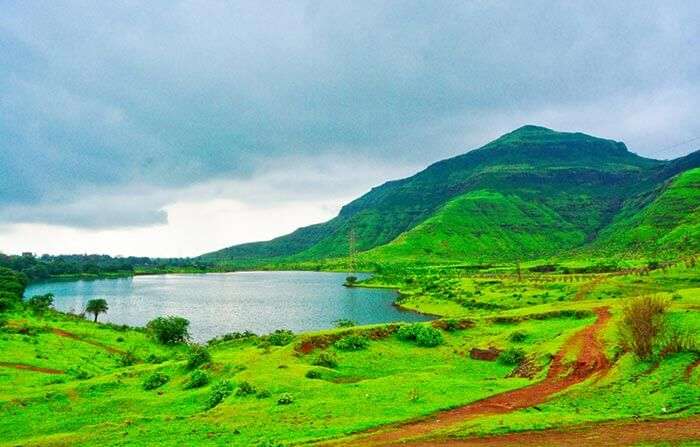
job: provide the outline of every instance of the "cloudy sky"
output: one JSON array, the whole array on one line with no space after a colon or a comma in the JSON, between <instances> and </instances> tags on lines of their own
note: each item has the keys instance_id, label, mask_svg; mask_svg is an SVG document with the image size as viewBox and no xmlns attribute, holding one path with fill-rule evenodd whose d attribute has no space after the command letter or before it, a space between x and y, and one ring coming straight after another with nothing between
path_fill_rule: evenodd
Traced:
<instances>
[{"instance_id":1,"label":"cloudy sky","mask_svg":"<svg viewBox=\"0 0 700 447\"><path fill-rule=\"evenodd\" d=\"M0 10L0 252L87 253L189 256L241 242L265 239L332 217L344 202L388 179L409 175L431 162L465 152L526 123L593 134L624 141L632 151L654 158L673 158L700 148L700 26L700 6L696 1L634 2L457 1L394 2L300 1L3 1Z\"/></svg>"}]
</instances>

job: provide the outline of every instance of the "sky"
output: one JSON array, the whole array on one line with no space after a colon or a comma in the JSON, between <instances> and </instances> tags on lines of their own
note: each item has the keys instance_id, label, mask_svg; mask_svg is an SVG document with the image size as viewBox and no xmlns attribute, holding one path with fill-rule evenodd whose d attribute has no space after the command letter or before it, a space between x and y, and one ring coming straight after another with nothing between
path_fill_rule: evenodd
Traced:
<instances>
[{"instance_id":1,"label":"sky","mask_svg":"<svg viewBox=\"0 0 700 447\"><path fill-rule=\"evenodd\" d=\"M432 162L466 152L526 123L567 131L580 131L625 142L631 150L649 158L671 159L700 148L700 26L700 4L695 1L401 1L119 1L111 2L2 0L0 10L0 253L91 253L172 257L193 256L242 242L268 239L333 217L344 203L388 180L411 175Z\"/></svg>"}]
</instances>

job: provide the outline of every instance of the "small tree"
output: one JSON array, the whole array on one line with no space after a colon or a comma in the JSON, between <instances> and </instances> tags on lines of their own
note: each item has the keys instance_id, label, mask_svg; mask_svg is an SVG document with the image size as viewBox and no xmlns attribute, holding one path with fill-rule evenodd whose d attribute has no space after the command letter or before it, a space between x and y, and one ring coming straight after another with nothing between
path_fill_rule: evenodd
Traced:
<instances>
[{"instance_id":1,"label":"small tree","mask_svg":"<svg viewBox=\"0 0 700 447\"><path fill-rule=\"evenodd\" d=\"M666 325L665 313L668 306L667 301L658 297L650 296L643 296L630 300L623 309L623 317L620 323L620 331L622 348L631 350L639 359L648 359L652 354L654 345L660 336L662 336Z\"/></svg>"},{"instance_id":2,"label":"small tree","mask_svg":"<svg viewBox=\"0 0 700 447\"><path fill-rule=\"evenodd\" d=\"M27 302L29 308L36 313L41 314L45 312L50 309L53 305L54 296L52 293L48 293L44 295L37 295L30 298Z\"/></svg>"},{"instance_id":3,"label":"small tree","mask_svg":"<svg viewBox=\"0 0 700 447\"><path fill-rule=\"evenodd\" d=\"M108 309L108 305L105 299L92 299L88 301L85 310L86 312L94 315L94 322L97 322L98 315L101 313L106 313Z\"/></svg>"},{"instance_id":4,"label":"small tree","mask_svg":"<svg viewBox=\"0 0 700 447\"><path fill-rule=\"evenodd\" d=\"M172 344L186 342L190 337L188 330L189 325L189 321L185 318L174 316L169 316L165 317L159 317L149 322L146 327L157 341L163 344Z\"/></svg>"}]
</instances>

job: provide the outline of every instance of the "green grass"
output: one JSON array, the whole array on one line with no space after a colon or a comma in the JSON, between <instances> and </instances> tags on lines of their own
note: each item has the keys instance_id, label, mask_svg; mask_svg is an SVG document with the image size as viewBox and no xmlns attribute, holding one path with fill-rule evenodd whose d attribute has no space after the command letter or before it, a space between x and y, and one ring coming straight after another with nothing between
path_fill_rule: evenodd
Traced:
<instances>
[{"instance_id":1,"label":"green grass","mask_svg":"<svg viewBox=\"0 0 700 447\"><path fill-rule=\"evenodd\" d=\"M287 346L270 346L257 337L211 345L212 364L203 366L211 381L200 388L186 388L192 371L186 368L186 345L167 347L155 343L145 331L92 323L78 317L51 312L41 317L19 308L2 316L8 322L0 331L1 361L72 371L62 376L0 367L0 445L229 445L251 446L264 441L299 444L345 436L366 429L423 416L543 380L550 359L573 333L595 321L591 309L609 305L614 318L601 335L609 358L615 359L614 367L604 379L579 384L538 407L509 414L475 419L448 429L449 435L464 436L546 428L607 420L625 420L636 417L682 417L700 413L700 369L685 380L685 369L699 354L690 351L659 358L644 363L618 350L616 323L626 298L651 291L670 299L669 325L697 334L700 329L700 267L681 264L645 275L612 276L578 300L577 292L595 276L549 273L545 282L529 274L520 279L496 265L475 273L462 269L439 267L388 271L366 283L396 287L405 292L402 306L473 321L469 328L442 332L443 344L429 348L399 339L396 334L371 338L366 350L344 351L328 345L338 364L332 368L315 365L320 348L304 355L299 349L301 341L315 337L328 340L385 326L342 328L298 335ZM540 368L533 379L507 377L514 367L497 362L470 359L471 348L521 349ZM206 409L213 387L224 379L231 382L235 391L211 410ZM120 354L107 351L105 346L131 352L141 361L155 355L162 363L141 362L122 367ZM157 372L170 378L163 386L148 391L143 388L144 379ZM245 381L254 387L257 394L237 395L235 388ZM59 337L51 328L71 332L81 339ZM292 395L293 403L279 406L278 401L285 394ZM571 362L577 353L572 350L565 358ZM308 371L317 371L316 378L307 378ZM80 379L78 369L88 374Z\"/></svg>"}]
</instances>

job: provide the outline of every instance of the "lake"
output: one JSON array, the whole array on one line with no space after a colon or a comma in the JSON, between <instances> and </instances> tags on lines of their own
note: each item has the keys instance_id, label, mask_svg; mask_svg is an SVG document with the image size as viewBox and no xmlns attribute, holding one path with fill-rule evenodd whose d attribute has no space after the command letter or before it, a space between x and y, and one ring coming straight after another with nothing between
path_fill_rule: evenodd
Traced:
<instances>
[{"instance_id":1,"label":"lake","mask_svg":"<svg viewBox=\"0 0 700 447\"><path fill-rule=\"evenodd\" d=\"M195 341L202 342L229 332L249 330L258 334L265 334L277 329L289 329L296 332L317 330L334 327L333 321L344 318L363 324L404 321L408 322L429 320L426 316L398 309L391 304L397 296L395 291L384 289L347 288L342 286L346 275L342 273L308 272L237 272L202 274L174 274L108 279L40 283L30 285L25 293L27 297L52 292L55 296L55 307L62 311L81 312L89 299L105 298L110 306L107 314L100 315L99 320L142 327L150 320L159 316L172 315L182 316L190 320L190 332Z\"/></svg>"}]
</instances>

